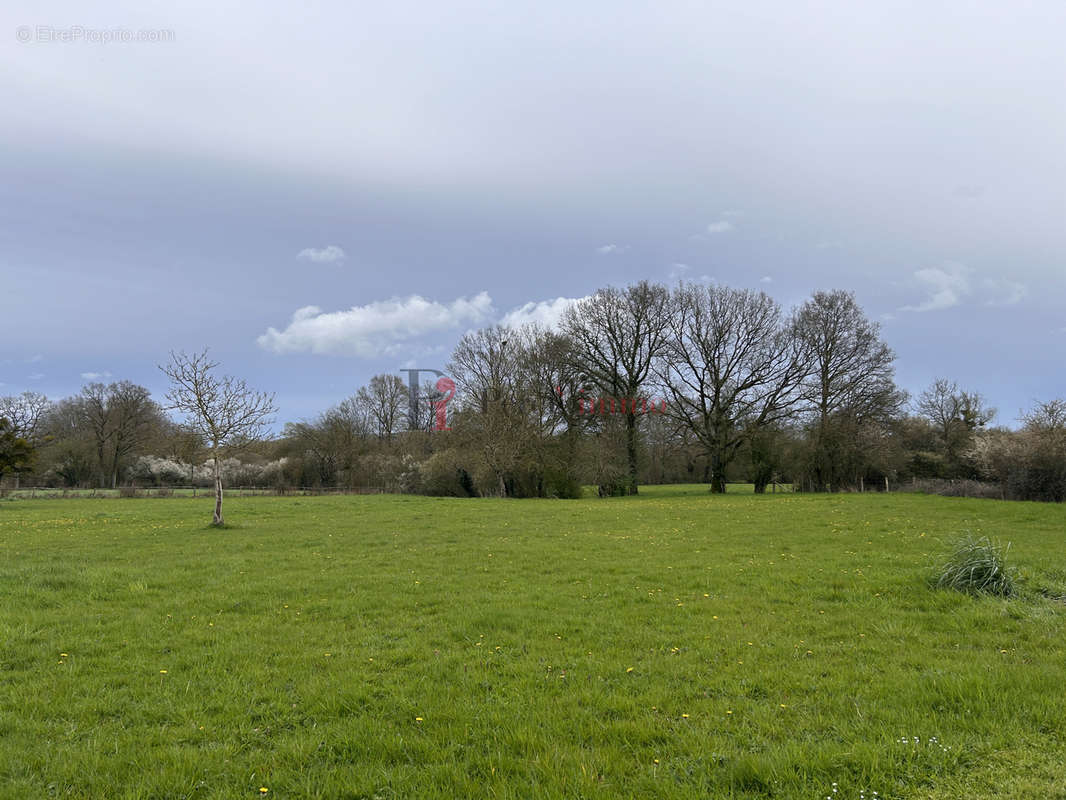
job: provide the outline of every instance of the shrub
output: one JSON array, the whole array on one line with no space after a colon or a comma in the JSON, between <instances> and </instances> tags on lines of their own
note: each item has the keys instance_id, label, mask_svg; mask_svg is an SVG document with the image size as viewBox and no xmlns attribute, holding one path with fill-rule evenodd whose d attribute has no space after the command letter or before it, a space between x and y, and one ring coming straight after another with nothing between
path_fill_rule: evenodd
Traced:
<instances>
[{"instance_id":1,"label":"shrub","mask_svg":"<svg viewBox=\"0 0 1066 800\"><path fill-rule=\"evenodd\" d=\"M968 534L958 542L949 558L940 569L934 585L938 588L945 588L972 594L983 593L1006 597L1014 594L1014 576L1005 563L1010 544L1002 546L985 537L978 538Z\"/></svg>"},{"instance_id":2,"label":"shrub","mask_svg":"<svg viewBox=\"0 0 1066 800\"><path fill-rule=\"evenodd\" d=\"M560 499L570 499L581 498L583 494L583 488L581 482L571 473L563 469L550 469L545 472L543 483L545 496Z\"/></svg>"},{"instance_id":3,"label":"shrub","mask_svg":"<svg viewBox=\"0 0 1066 800\"><path fill-rule=\"evenodd\" d=\"M119 487L119 496L123 498L134 498L140 496L140 490L135 487L127 486Z\"/></svg>"},{"instance_id":4,"label":"shrub","mask_svg":"<svg viewBox=\"0 0 1066 800\"><path fill-rule=\"evenodd\" d=\"M629 495L629 484L627 480L622 478L611 481L601 481L598 486L598 493L599 497L617 497Z\"/></svg>"},{"instance_id":5,"label":"shrub","mask_svg":"<svg viewBox=\"0 0 1066 800\"><path fill-rule=\"evenodd\" d=\"M900 484L900 491L933 494L949 497L962 497L988 499L1002 499L1004 492L998 484L964 479L942 479L927 478L914 480Z\"/></svg>"},{"instance_id":6,"label":"shrub","mask_svg":"<svg viewBox=\"0 0 1066 800\"><path fill-rule=\"evenodd\" d=\"M454 449L446 449L433 454L421 465L422 489L426 494L433 496L472 497L477 495L473 479L461 461L459 454Z\"/></svg>"}]
</instances>

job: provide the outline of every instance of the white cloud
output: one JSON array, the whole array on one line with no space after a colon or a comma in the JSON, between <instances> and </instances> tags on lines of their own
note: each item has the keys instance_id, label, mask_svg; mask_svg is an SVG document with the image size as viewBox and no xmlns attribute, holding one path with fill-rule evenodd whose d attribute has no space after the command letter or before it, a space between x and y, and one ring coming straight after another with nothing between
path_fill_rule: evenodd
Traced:
<instances>
[{"instance_id":1,"label":"white cloud","mask_svg":"<svg viewBox=\"0 0 1066 800\"><path fill-rule=\"evenodd\" d=\"M596 252L602 255L620 254L625 252L630 248L626 245L607 244L596 248Z\"/></svg>"},{"instance_id":2,"label":"white cloud","mask_svg":"<svg viewBox=\"0 0 1066 800\"><path fill-rule=\"evenodd\" d=\"M971 293L970 270L965 265L951 262L939 267L926 268L915 271L912 277L928 292L925 300L915 305L902 306L901 311L923 312L947 309L959 305L966 296Z\"/></svg>"},{"instance_id":3,"label":"white cloud","mask_svg":"<svg viewBox=\"0 0 1066 800\"><path fill-rule=\"evenodd\" d=\"M708 225L706 230L708 234L716 235L729 232L734 229L733 224L727 220L720 220L711 223Z\"/></svg>"},{"instance_id":4,"label":"white cloud","mask_svg":"<svg viewBox=\"0 0 1066 800\"><path fill-rule=\"evenodd\" d=\"M337 263L341 262L345 259L346 255L343 249L336 245L329 245L323 248L306 248L300 251L297 255L297 259L308 260L317 263Z\"/></svg>"},{"instance_id":5,"label":"white cloud","mask_svg":"<svg viewBox=\"0 0 1066 800\"><path fill-rule=\"evenodd\" d=\"M276 353L307 352L317 354L352 355L368 358L394 354L411 349L419 338L429 334L451 331L467 325L482 325L491 322L494 313L491 298L485 291L471 298L459 298L447 304L429 300L417 295L374 302L344 311L324 312L317 306L309 306L298 309L287 327L282 332L272 327L257 339L258 346Z\"/></svg>"},{"instance_id":6,"label":"white cloud","mask_svg":"<svg viewBox=\"0 0 1066 800\"><path fill-rule=\"evenodd\" d=\"M772 283L774 279L770 276L762 276L764 277L760 278L760 283L767 284Z\"/></svg>"},{"instance_id":7,"label":"white cloud","mask_svg":"<svg viewBox=\"0 0 1066 800\"><path fill-rule=\"evenodd\" d=\"M29 380L37 381L42 379L46 376L42 373L33 373L28 376Z\"/></svg>"},{"instance_id":8,"label":"white cloud","mask_svg":"<svg viewBox=\"0 0 1066 800\"><path fill-rule=\"evenodd\" d=\"M992 295L985 301L985 305L992 306L1009 306L1019 304L1028 294L1028 287L1022 283L1005 279L985 279L982 283L982 288Z\"/></svg>"},{"instance_id":9,"label":"white cloud","mask_svg":"<svg viewBox=\"0 0 1066 800\"><path fill-rule=\"evenodd\" d=\"M95 381L104 378L111 377L111 373L108 371L97 372L89 371L80 373L80 377L86 380Z\"/></svg>"},{"instance_id":10,"label":"white cloud","mask_svg":"<svg viewBox=\"0 0 1066 800\"><path fill-rule=\"evenodd\" d=\"M535 324L547 328L555 328L568 308L584 298L573 298L559 297L552 300L527 303L510 311L500 320L500 324L509 328L516 328L526 324Z\"/></svg>"},{"instance_id":11,"label":"white cloud","mask_svg":"<svg viewBox=\"0 0 1066 800\"><path fill-rule=\"evenodd\" d=\"M938 267L924 268L913 273L914 281L926 289L927 297L921 303L904 306L899 310L917 312L941 310L957 306L969 298L990 307L1011 306L1018 304L1028 296L1027 284L1004 278L986 278L976 280L971 269L965 265L953 261Z\"/></svg>"}]
</instances>

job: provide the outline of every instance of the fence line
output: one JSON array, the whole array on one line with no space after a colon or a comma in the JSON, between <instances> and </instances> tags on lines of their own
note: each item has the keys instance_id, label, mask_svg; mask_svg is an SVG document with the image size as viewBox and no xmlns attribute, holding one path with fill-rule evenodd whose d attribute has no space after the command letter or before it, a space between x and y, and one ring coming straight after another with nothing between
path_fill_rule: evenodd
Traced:
<instances>
[{"instance_id":1,"label":"fence line","mask_svg":"<svg viewBox=\"0 0 1066 800\"><path fill-rule=\"evenodd\" d=\"M17 489L9 489L7 494L32 498L112 498L126 496L149 497L214 497L214 487L174 486L145 487L89 488L24 486ZM295 495L364 495L389 493L386 487L301 487L236 486L223 488L226 496Z\"/></svg>"}]
</instances>

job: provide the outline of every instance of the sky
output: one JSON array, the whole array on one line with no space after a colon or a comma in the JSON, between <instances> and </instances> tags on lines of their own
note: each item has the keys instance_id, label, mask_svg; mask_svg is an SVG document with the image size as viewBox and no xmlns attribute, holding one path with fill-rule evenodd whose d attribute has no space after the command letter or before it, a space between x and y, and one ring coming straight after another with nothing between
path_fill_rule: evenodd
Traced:
<instances>
[{"instance_id":1,"label":"sky","mask_svg":"<svg viewBox=\"0 0 1066 800\"><path fill-rule=\"evenodd\" d=\"M1036 401L1066 395L1066 28L1066 11L1059 0L1044 2L600 2L181 3L45 1L0 9L0 395L32 390L61 398L88 381L130 379L162 396L166 383L158 368L172 350L210 350L225 370L277 395L280 421L310 418L350 395L373 374L415 367L442 369L462 333L492 323L551 322L570 301L611 283L701 281L765 291L788 309L822 288L851 290L897 354L898 383L915 395L939 376L984 394L1007 426Z\"/></svg>"}]
</instances>

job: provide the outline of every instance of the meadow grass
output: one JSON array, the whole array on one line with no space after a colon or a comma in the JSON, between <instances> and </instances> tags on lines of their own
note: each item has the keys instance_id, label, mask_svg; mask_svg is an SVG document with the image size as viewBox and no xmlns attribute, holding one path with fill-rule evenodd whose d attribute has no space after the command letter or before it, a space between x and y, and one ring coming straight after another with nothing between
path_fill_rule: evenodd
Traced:
<instances>
[{"instance_id":1,"label":"meadow grass","mask_svg":"<svg viewBox=\"0 0 1066 800\"><path fill-rule=\"evenodd\" d=\"M908 495L708 495L703 487L647 487L639 497L566 501L470 500L400 496L235 498L226 501L227 529L209 528L211 498L0 501L0 797L159 798L726 798L850 798L1066 797L1066 545L1063 507ZM1018 596L1007 599L934 589L929 577L962 531L1011 543L1010 562L1019 569Z\"/></svg>"}]
</instances>

